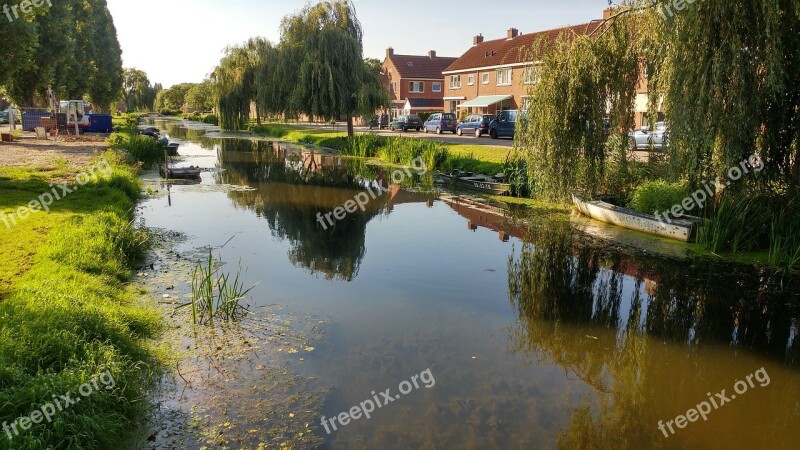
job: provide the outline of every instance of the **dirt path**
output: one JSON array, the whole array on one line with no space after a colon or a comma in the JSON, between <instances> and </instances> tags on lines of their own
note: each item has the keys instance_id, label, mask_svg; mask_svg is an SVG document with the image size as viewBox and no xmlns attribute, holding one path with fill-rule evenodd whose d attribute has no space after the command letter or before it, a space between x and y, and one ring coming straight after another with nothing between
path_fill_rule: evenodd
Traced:
<instances>
[{"instance_id":1,"label":"dirt path","mask_svg":"<svg viewBox=\"0 0 800 450\"><path fill-rule=\"evenodd\" d=\"M93 158L106 149L108 145L104 140L93 140L87 141L67 141L63 140L55 141L24 140L11 143L0 143L0 167L15 167L48 168L53 166L56 160L66 160L68 169L72 171L78 171L90 164Z\"/></svg>"}]
</instances>

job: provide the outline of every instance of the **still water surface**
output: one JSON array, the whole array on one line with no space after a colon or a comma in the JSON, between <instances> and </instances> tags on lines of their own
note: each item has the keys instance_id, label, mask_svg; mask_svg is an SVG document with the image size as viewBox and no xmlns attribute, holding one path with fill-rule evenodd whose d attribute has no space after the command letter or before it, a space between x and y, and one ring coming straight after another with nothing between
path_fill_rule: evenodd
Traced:
<instances>
[{"instance_id":1,"label":"still water surface","mask_svg":"<svg viewBox=\"0 0 800 450\"><path fill-rule=\"evenodd\" d=\"M584 236L565 218L532 218L524 228L481 210L430 199L430 179L413 180L414 190L395 188L326 231L318 224L317 213L328 213L388 174L357 161L310 153L309 148L239 139L211 139L168 123L156 125L185 140L181 146L182 164L207 168L200 185L172 186L170 198L145 200L140 215L147 226L178 231L191 237L177 249L180 253L234 239L219 251L224 260L247 267L246 284L261 283L251 295L253 305L281 305L295 314L321 316L331 324L315 351L304 355L303 375L314 377L327 389L320 413L331 418L389 388L396 395L398 384L429 368L435 380L434 387L417 389L381 409L328 435L320 425L316 431L324 440L323 449L359 449L698 448L795 448L800 439L800 382L797 338L800 297L797 278L748 268L700 261L676 261L638 251L612 249ZM659 427L725 389L730 398L735 383L763 368L746 391L715 411L666 437Z\"/></svg>"}]
</instances>

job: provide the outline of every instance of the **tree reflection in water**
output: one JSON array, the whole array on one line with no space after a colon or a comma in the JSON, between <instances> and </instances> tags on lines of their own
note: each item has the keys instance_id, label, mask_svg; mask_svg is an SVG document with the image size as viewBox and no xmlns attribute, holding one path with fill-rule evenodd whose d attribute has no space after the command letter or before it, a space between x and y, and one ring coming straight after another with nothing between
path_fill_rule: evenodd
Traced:
<instances>
[{"instance_id":1,"label":"tree reflection in water","mask_svg":"<svg viewBox=\"0 0 800 450\"><path fill-rule=\"evenodd\" d=\"M386 185L384 175L379 171L365 165L344 160L337 156L320 153L319 149L289 144L235 139L221 141L218 153L221 170L218 175L218 183L252 187L251 191L235 191L228 194L235 202L254 211L267 220L273 237L291 242L289 258L296 266L305 268L315 274L322 274L325 278L352 281L357 275L365 254L365 239L367 223L377 216L388 214L390 210L390 195L384 194L369 202L364 211L359 210L338 221L326 230L318 223L318 214L328 214L364 190L365 185L380 180Z\"/></svg>"},{"instance_id":2,"label":"tree reflection in water","mask_svg":"<svg viewBox=\"0 0 800 450\"><path fill-rule=\"evenodd\" d=\"M764 271L703 261L685 262L663 261L648 255L634 256L594 245L564 222L534 222L520 251L509 258L509 296L519 319L509 332L509 350L530 363L560 365L569 378L577 378L593 389L597 400L588 400L574 411L570 423L559 435L559 447L575 449L656 447L667 444L654 424L669 417L657 417L672 379L683 365L710 386L725 386L734 379L709 360L694 354L702 346L732 346L779 360L790 367L797 363L796 333L799 301L797 279Z\"/></svg>"}]
</instances>

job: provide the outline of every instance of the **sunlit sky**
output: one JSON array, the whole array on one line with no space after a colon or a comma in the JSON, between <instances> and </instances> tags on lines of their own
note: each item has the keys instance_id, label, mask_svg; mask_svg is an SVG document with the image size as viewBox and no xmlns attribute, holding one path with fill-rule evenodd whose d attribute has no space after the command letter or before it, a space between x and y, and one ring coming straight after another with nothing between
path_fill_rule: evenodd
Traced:
<instances>
[{"instance_id":1,"label":"sunlit sky","mask_svg":"<svg viewBox=\"0 0 800 450\"><path fill-rule=\"evenodd\" d=\"M125 67L135 67L145 71L153 83L160 82L166 87L183 82L201 82L218 63L226 46L244 42L250 37L262 36L276 43L279 39L281 18L304 7L306 0L107 0L117 28ZM608 0L508 0L500 2L485 0L466 0L443 2L412 0L356 0L355 5L364 29L364 56L384 59L386 47L393 47L399 54L426 54L428 50L436 50L440 56L460 56L472 45L472 36L481 33L489 40L505 36L507 29L514 27L526 33L586 22L602 17L602 12L608 5Z\"/></svg>"}]
</instances>

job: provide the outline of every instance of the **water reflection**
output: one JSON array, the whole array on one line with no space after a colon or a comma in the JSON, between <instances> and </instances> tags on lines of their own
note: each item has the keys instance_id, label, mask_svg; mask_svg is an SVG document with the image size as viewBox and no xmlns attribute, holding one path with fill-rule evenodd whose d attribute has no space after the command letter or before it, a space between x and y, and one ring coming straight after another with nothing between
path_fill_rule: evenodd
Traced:
<instances>
[{"instance_id":1,"label":"water reflection","mask_svg":"<svg viewBox=\"0 0 800 450\"><path fill-rule=\"evenodd\" d=\"M217 183L249 186L253 190L229 192L229 197L237 204L252 210L267 221L273 237L291 242L289 259L297 266L330 279L351 281L357 276L366 252L365 241L367 224L376 217L387 216L397 204L411 202L426 202L429 197L393 186L386 191L377 190L378 185L387 186L388 177L385 172L357 161L345 160L339 156L322 153L317 148L276 142L234 140L221 140L218 144L219 165L221 169L217 176ZM332 226L324 225L320 219L367 189L379 194L361 209L347 215Z\"/></svg>"},{"instance_id":2,"label":"water reflection","mask_svg":"<svg viewBox=\"0 0 800 450\"><path fill-rule=\"evenodd\" d=\"M509 330L509 351L535 365L557 365L563 367L568 378L577 378L592 388L596 395L574 410L568 426L559 433L558 442L561 448L645 448L678 447L690 444L709 449L729 440L735 449L738 433L708 441L718 425L703 424L668 442L655 426L658 421L672 419L663 410L680 414L704 398L704 391L732 385L734 381L758 368L757 353L765 353L787 365L796 365L798 349L794 342L797 330L797 280L744 268L720 266L709 262L675 263L651 257L638 257L591 246L566 223L533 223L520 251L509 258L509 295L518 320ZM789 414L793 407L785 401L800 394L796 373L789 374L790 383L747 399L753 409L764 411L762 418L728 418L725 428L754 421L770 432L747 442L764 442L782 448L787 436L798 434L791 420L783 421L779 410ZM780 363L769 370L783 372ZM683 391L691 384L689 397Z\"/></svg>"}]
</instances>

